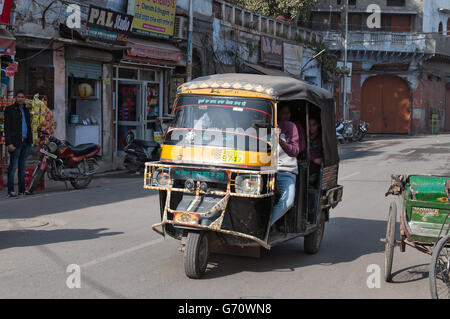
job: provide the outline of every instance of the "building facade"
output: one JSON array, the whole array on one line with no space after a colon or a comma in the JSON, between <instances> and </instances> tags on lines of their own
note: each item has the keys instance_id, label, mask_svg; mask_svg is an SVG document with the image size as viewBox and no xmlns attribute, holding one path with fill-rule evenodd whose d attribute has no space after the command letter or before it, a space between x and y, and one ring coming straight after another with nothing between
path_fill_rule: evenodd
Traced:
<instances>
[{"instance_id":1,"label":"building facade","mask_svg":"<svg viewBox=\"0 0 450 319\"><path fill-rule=\"evenodd\" d=\"M215 63L215 73L233 72L291 76L303 80L320 87L328 85L322 79L321 65L315 60L311 59L317 52L305 44L312 41L320 42L322 38L321 32L314 32L309 29L296 26L292 23L279 18L268 17L247 9L228 1L213 0L213 59Z\"/></svg>"},{"instance_id":2,"label":"building facade","mask_svg":"<svg viewBox=\"0 0 450 319\"><path fill-rule=\"evenodd\" d=\"M124 0L50 1L15 0L13 4L10 22L4 29L5 37L10 37L14 44L14 53L8 58L18 65L18 69L5 89L4 96L12 97L14 90L23 89L30 95L38 93L48 101L48 106L53 112L56 126L55 136L75 144L94 142L102 145L102 171L121 167L125 135L131 130L140 139L157 140L162 136L158 121L170 112L177 86L184 81L186 70L186 56L184 52L187 45L186 1L179 0L180 7L173 1L159 3ZM205 9L196 7L196 15L202 15L197 11ZM200 39L195 46L201 47ZM202 75L203 69L197 75Z\"/></svg>"},{"instance_id":3,"label":"building facade","mask_svg":"<svg viewBox=\"0 0 450 319\"><path fill-rule=\"evenodd\" d=\"M349 66L351 66L351 76L347 81L347 114L344 114L343 99L343 82L338 80L335 85L338 115L354 120L363 120L371 123L371 133L388 133L409 134L442 132L450 130L450 59L449 23L450 15L449 1L390 0L384 1L376 1L378 8L372 6L375 1L355 0L349 1L348 14L348 28L347 49ZM345 0L322 0L312 12L309 26L315 30L321 30L331 50L341 53L341 62L344 58L344 38L346 22Z\"/></svg>"}]
</instances>

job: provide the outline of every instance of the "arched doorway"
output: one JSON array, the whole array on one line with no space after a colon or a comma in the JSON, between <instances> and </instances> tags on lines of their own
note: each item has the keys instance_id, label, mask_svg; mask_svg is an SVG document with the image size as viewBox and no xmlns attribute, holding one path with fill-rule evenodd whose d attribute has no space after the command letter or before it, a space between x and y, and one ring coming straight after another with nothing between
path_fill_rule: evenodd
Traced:
<instances>
[{"instance_id":1,"label":"arched doorway","mask_svg":"<svg viewBox=\"0 0 450 319\"><path fill-rule=\"evenodd\" d=\"M448 18L447 23L447 34L445 35L450 36L450 18Z\"/></svg>"},{"instance_id":2,"label":"arched doorway","mask_svg":"<svg viewBox=\"0 0 450 319\"><path fill-rule=\"evenodd\" d=\"M438 32L439 34L443 34L443 23L441 22L439 23Z\"/></svg>"},{"instance_id":3,"label":"arched doorway","mask_svg":"<svg viewBox=\"0 0 450 319\"><path fill-rule=\"evenodd\" d=\"M410 111L410 89L406 81L396 76L390 75L379 75L367 79L364 83L361 92L361 120L366 121L370 123L370 133L382 133L405 134L409 134L411 116Z\"/></svg>"}]
</instances>

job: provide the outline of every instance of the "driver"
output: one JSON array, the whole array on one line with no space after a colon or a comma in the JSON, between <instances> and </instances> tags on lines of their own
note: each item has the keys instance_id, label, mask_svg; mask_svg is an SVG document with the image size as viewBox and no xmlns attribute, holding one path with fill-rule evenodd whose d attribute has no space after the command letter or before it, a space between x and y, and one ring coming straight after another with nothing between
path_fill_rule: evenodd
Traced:
<instances>
[{"instance_id":1,"label":"driver","mask_svg":"<svg viewBox=\"0 0 450 319\"><path fill-rule=\"evenodd\" d=\"M298 174L297 161L296 157L299 153L299 137L296 125L290 121L291 115L289 106L283 104L278 111L278 125L281 131L278 150L279 154L278 161L278 166L277 181L280 192L280 198L276 205L273 208L271 224L272 225L278 220L293 206L295 197L295 191L296 175Z\"/></svg>"}]
</instances>

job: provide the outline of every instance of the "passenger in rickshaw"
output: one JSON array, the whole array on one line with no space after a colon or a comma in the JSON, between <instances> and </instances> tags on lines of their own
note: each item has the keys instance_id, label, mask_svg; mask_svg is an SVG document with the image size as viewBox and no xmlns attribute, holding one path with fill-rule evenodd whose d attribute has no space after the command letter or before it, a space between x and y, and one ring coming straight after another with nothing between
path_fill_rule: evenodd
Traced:
<instances>
[{"instance_id":1,"label":"passenger in rickshaw","mask_svg":"<svg viewBox=\"0 0 450 319\"><path fill-rule=\"evenodd\" d=\"M278 164L277 183L280 191L280 198L273 208L272 219L271 223L272 225L278 220L293 206L295 198L295 193L296 175L298 174L297 161L296 157L299 153L299 139L297 127L294 123L290 121L291 115L290 109L288 105L281 105L278 110L278 126L280 129Z\"/></svg>"}]
</instances>

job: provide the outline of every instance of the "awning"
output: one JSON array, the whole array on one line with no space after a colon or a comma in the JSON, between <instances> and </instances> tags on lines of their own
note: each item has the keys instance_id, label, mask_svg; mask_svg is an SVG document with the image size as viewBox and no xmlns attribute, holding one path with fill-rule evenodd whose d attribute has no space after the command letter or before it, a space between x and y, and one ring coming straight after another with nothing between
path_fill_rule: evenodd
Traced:
<instances>
[{"instance_id":1,"label":"awning","mask_svg":"<svg viewBox=\"0 0 450 319\"><path fill-rule=\"evenodd\" d=\"M15 38L12 34L7 31L3 29L0 29L0 55L14 55L16 54L15 45Z\"/></svg>"},{"instance_id":2,"label":"awning","mask_svg":"<svg viewBox=\"0 0 450 319\"><path fill-rule=\"evenodd\" d=\"M250 68L254 70L260 74L275 76L285 76L294 77L290 74L277 69L267 68L260 65L244 62L245 65Z\"/></svg>"},{"instance_id":3,"label":"awning","mask_svg":"<svg viewBox=\"0 0 450 319\"><path fill-rule=\"evenodd\" d=\"M152 64L164 66L176 66L181 58L181 52L178 48L173 45L168 43L151 41L133 38L129 38L128 42L129 50L128 48L124 54L123 59L134 62L146 64Z\"/></svg>"}]
</instances>

